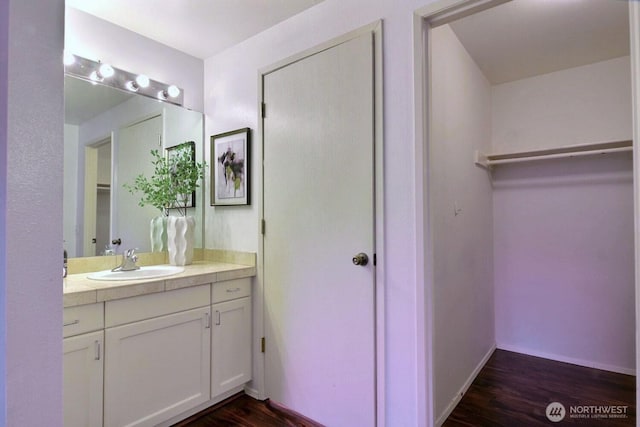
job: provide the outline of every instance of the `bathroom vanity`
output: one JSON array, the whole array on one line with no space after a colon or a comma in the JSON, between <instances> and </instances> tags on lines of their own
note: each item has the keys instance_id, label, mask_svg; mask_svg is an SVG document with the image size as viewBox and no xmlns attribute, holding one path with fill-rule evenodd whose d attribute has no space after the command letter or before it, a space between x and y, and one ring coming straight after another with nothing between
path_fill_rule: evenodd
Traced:
<instances>
[{"instance_id":1,"label":"bathroom vanity","mask_svg":"<svg viewBox=\"0 0 640 427\"><path fill-rule=\"evenodd\" d=\"M242 390L245 383L251 380L251 279L256 273L256 266L200 261L186 267L183 273L157 279L105 282L89 280L86 273L68 275L64 284L64 427L86 426L146 426L169 425Z\"/></svg>"}]
</instances>

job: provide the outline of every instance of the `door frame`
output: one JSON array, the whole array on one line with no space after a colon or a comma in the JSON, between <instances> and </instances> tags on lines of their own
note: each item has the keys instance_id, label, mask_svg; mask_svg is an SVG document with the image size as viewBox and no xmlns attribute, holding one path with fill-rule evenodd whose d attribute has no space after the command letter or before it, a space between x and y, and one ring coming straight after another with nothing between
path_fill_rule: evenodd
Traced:
<instances>
[{"instance_id":1,"label":"door frame","mask_svg":"<svg viewBox=\"0 0 640 427\"><path fill-rule=\"evenodd\" d=\"M428 149L431 137L428 114L431 110L430 97L430 28L506 3L512 0L439 0L415 11L413 18L414 98L414 127L416 157L415 161L416 197L417 259L424 259L426 263L417 265L416 279L418 284L424 283L425 287L417 286L420 307L417 312L419 322L423 321L425 334L417 337L418 357L418 369L426 369L426 372L418 372L421 378L426 378L425 387L417 389L417 400L427 402L426 408L418 408L418 420L425 426L436 426L434 407L433 378L433 300L434 283L433 266L432 224L430 214L430 192L427 178L428 174ZM636 338L636 377L640 366L640 169L640 100L640 2L629 1L630 48L632 91L633 152L635 258ZM636 387L636 406L640 405L639 383Z\"/></svg>"},{"instance_id":2,"label":"door frame","mask_svg":"<svg viewBox=\"0 0 640 427\"><path fill-rule=\"evenodd\" d=\"M383 90L382 41L382 21L379 20L316 46L305 50L258 70L258 107L262 106L264 99L264 77L277 70L366 34L372 34L374 42L374 180L374 221L375 225L374 236L374 247L377 258L375 278L374 328L375 350L374 360L375 366L375 416L377 426L384 426L385 414L385 306L384 229L384 208L383 127ZM254 378L251 388L246 390L248 394L259 399L266 399L265 368L265 357L261 350L261 341L260 337L264 337L265 326L264 269L264 234L260 233L257 260L257 273L254 283L254 299L255 303L253 328L254 332L253 352L254 358ZM264 217L264 171L263 162L259 161L256 169L260 180L260 194L257 199L260 225ZM255 154L257 158L264 159L264 140L262 108L258 108L258 131L256 148L261 151Z\"/></svg>"},{"instance_id":3,"label":"door frame","mask_svg":"<svg viewBox=\"0 0 640 427\"><path fill-rule=\"evenodd\" d=\"M640 3L631 1L629 5L630 47L632 88L632 125L633 151L634 206L634 231L635 265L636 333L636 379L640 366L640 178L639 174L640 168L640 149L638 146L640 139L640 79L639 75L640 71ZM640 395L637 380L636 383L636 408L640 403Z\"/></svg>"},{"instance_id":4,"label":"door frame","mask_svg":"<svg viewBox=\"0 0 640 427\"><path fill-rule=\"evenodd\" d=\"M79 207L76 216L78 224L82 224L82 235L76 239L76 250L79 254L82 247L82 256L95 256L96 250L96 243L89 243L90 236L95 237L96 231L97 217L95 205L97 198L95 192L97 181L97 156L98 148L107 143L113 146L114 136L114 132L110 132L109 134L81 146L84 150L84 155L82 163L82 208ZM109 223L109 229L111 229L111 223Z\"/></svg>"}]
</instances>

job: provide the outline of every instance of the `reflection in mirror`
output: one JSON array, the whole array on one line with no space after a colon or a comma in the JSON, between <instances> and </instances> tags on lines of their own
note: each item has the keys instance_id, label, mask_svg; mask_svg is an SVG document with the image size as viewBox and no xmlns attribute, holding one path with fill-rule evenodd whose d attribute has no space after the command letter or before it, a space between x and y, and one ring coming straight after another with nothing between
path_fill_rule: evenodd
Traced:
<instances>
[{"instance_id":1,"label":"reflection in mirror","mask_svg":"<svg viewBox=\"0 0 640 427\"><path fill-rule=\"evenodd\" d=\"M139 95L92 83L70 76L65 76L64 213L64 245L70 257L93 256L136 247L141 252L150 252L150 220L162 213L149 206L138 207L138 197L125 190L123 184L132 182L138 174L150 175L153 170L150 153L152 149L165 149L189 141L195 141L197 161L203 160L203 117L201 113ZM196 219L196 247L202 247L203 223L203 184L197 189L195 207L188 210ZM118 238L122 242L119 247L110 243Z\"/></svg>"}]
</instances>

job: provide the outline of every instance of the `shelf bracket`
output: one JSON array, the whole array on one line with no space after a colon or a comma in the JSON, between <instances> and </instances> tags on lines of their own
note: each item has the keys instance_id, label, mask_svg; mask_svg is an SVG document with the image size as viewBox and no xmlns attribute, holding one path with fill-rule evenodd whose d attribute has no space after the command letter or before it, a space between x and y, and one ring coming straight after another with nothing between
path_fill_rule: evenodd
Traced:
<instances>
[{"instance_id":1,"label":"shelf bracket","mask_svg":"<svg viewBox=\"0 0 640 427\"><path fill-rule=\"evenodd\" d=\"M475 150L474 155L474 163L478 166L483 168L489 171L493 170L488 162L488 159L486 155L478 150Z\"/></svg>"}]
</instances>

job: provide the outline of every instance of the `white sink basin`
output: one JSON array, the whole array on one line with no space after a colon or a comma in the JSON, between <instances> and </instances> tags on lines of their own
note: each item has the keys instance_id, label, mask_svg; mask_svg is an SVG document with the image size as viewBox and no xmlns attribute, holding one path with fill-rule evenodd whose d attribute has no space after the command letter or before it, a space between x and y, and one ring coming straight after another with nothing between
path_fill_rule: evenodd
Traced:
<instances>
[{"instance_id":1,"label":"white sink basin","mask_svg":"<svg viewBox=\"0 0 640 427\"><path fill-rule=\"evenodd\" d=\"M142 266L139 270L125 271L117 271L105 270L89 274L87 277L92 280L109 281L114 281L135 280L157 278L168 276L180 273L184 271L183 267L164 265L158 265L154 266Z\"/></svg>"}]
</instances>

